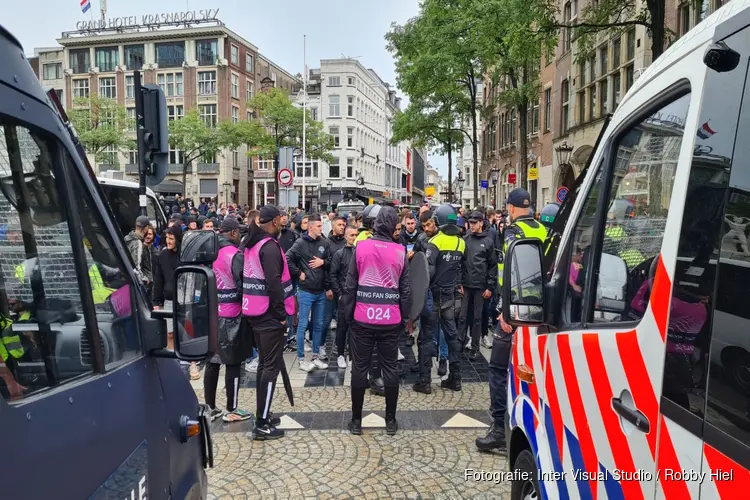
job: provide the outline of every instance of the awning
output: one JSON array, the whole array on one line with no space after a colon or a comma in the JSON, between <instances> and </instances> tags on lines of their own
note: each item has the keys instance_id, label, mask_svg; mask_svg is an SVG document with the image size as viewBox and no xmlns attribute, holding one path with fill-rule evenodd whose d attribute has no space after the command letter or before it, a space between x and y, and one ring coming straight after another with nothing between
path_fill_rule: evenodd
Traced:
<instances>
[{"instance_id":1,"label":"awning","mask_svg":"<svg viewBox=\"0 0 750 500\"><path fill-rule=\"evenodd\" d=\"M150 188L156 193L171 194L183 194L183 186L181 182L176 180L165 180L159 184Z\"/></svg>"}]
</instances>

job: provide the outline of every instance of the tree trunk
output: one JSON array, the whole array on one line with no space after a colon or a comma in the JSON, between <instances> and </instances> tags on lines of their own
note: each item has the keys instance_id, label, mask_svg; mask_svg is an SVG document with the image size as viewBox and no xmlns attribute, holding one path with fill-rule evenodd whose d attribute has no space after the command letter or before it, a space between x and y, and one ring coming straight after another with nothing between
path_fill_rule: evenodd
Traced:
<instances>
[{"instance_id":1,"label":"tree trunk","mask_svg":"<svg viewBox=\"0 0 750 500\"><path fill-rule=\"evenodd\" d=\"M651 18L652 55L652 62L656 60L664 52L665 46L665 18L666 4L665 0L647 0L646 2Z\"/></svg>"},{"instance_id":2,"label":"tree trunk","mask_svg":"<svg viewBox=\"0 0 750 500\"><path fill-rule=\"evenodd\" d=\"M447 203L451 203L453 199L452 190L453 192L452 185L452 143L449 141L447 144L448 168L448 188L447 195L448 199ZM439 193L439 184L437 188Z\"/></svg>"},{"instance_id":3,"label":"tree trunk","mask_svg":"<svg viewBox=\"0 0 750 500\"><path fill-rule=\"evenodd\" d=\"M528 142L527 133L528 125L527 121L528 109L528 103L524 102L518 106L519 122L519 150L520 160L518 166L517 176L518 184L522 188L527 189L527 175L528 153Z\"/></svg>"},{"instance_id":4,"label":"tree trunk","mask_svg":"<svg viewBox=\"0 0 750 500\"><path fill-rule=\"evenodd\" d=\"M190 165L190 162L185 161L183 164L182 182L183 184L183 198L185 198L187 194L187 171Z\"/></svg>"},{"instance_id":5,"label":"tree trunk","mask_svg":"<svg viewBox=\"0 0 750 500\"><path fill-rule=\"evenodd\" d=\"M472 145L473 167L473 194L475 206L479 206L479 170L477 130L478 128L476 112L477 103L476 86L473 85L471 95L472 110L471 114L472 126Z\"/></svg>"}]
</instances>

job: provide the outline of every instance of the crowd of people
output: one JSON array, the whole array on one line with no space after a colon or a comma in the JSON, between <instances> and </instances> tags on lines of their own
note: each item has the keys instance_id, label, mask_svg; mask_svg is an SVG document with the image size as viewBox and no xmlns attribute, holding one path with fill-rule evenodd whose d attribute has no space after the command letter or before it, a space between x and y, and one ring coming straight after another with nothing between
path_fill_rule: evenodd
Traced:
<instances>
[{"instance_id":1,"label":"crowd of people","mask_svg":"<svg viewBox=\"0 0 750 500\"><path fill-rule=\"evenodd\" d=\"M213 419L220 418L229 423L255 418L254 438L260 440L280 438L285 432L276 427L280 421L270 410L278 374L284 367L282 352L296 352L298 369L308 372L329 369L329 355L326 344L329 331L335 334L334 351L330 356L341 370L351 367L352 418L348 430L360 435L365 391L385 397L386 432L393 435L397 430L396 412L400 377L406 368L418 374L412 390L432 394L432 367L436 364L442 390L461 391L460 355L477 361L480 345L493 350L490 366L491 411L495 422L487 436L477 439L477 446L484 449L503 446L507 368L510 351L510 327L494 312L502 279L502 255L508 241L543 228L530 213L530 196L521 188L512 192L503 211L479 208L471 212L445 204L432 209L426 205L415 211L371 204L359 213L307 213L266 205L257 210L202 200L198 206L177 197L173 204L163 203L170 216L168 229L158 236L146 217L138 217L133 232L125 238L138 274L152 294L154 308L169 307L174 298L173 277L178 264L181 239L186 231L211 229L218 232L219 254L213 265L219 297L219 351L208 360L204 375L205 397ZM254 414L238 407L239 380L243 369L257 373L257 400ZM422 252L428 268L428 282L412 282L409 273L411 259ZM226 365L226 407L222 410L215 401L221 364ZM416 364L404 368L401 348L417 345ZM418 314L413 313L412 297L425 295L413 292L413 286L428 290L423 305L417 304ZM190 377L201 378L197 365L190 366ZM330 223L329 234L323 234L323 221Z\"/></svg>"}]
</instances>

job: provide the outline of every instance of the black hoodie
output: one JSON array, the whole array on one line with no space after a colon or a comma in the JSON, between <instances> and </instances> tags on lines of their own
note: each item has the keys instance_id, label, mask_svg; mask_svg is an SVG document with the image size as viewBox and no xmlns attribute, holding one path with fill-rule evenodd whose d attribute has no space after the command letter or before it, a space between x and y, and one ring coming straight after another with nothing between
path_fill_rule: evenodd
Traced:
<instances>
[{"instance_id":1,"label":"black hoodie","mask_svg":"<svg viewBox=\"0 0 750 500\"><path fill-rule=\"evenodd\" d=\"M288 228L284 227L279 234L278 239L280 245L282 249L285 253L290 249L296 240L298 236L295 231Z\"/></svg>"},{"instance_id":2,"label":"black hoodie","mask_svg":"<svg viewBox=\"0 0 750 500\"><path fill-rule=\"evenodd\" d=\"M346 247L346 241L344 236L335 236L329 231L328 238L331 255L335 255L339 249Z\"/></svg>"},{"instance_id":3,"label":"black hoodie","mask_svg":"<svg viewBox=\"0 0 750 500\"><path fill-rule=\"evenodd\" d=\"M343 296L346 300L343 306L346 318L351 322L353 318L359 278L359 271L356 261L356 247L354 247L354 253L349 267L343 292ZM383 207L379 212L376 218L373 231L372 239L382 241L393 242L393 236L396 226L397 215L394 207ZM409 317L411 306L411 290L409 278L409 264L406 252L404 252L404 266L399 280L400 308L402 325L405 325ZM384 326L364 325L368 328L378 330L394 329L394 326Z\"/></svg>"},{"instance_id":4,"label":"black hoodie","mask_svg":"<svg viewBox=\"0 0 750 500\"><path fill-rule=\"evenodd\" d=\"M284 293L281 281L281 277L283 269L283 259L282 252L278 244L268 240L259 250L259 260L265 275L269 300L269 307L267 312L260 316L251 318L251 328L256 331L276 331L284 328L281 323L287 320L287 315L284 304ZM253 223L249 228L249 232L240 246L240 250L233 261L232 266L234 275L236 269L242 270L244 266L244 248L251 248L261 240L272 235Z\"/></svg>"},{"instance_id":5,"label":"black hoodie","mask_svg":"<svg viewBox=\"0 0 750 500\"><path fill-rule=\"evenodd\" d=\"M330 283L330 265L332 257L328 240L320 235L316 240L311 238L306 231L294 244L290 250L286 252L287 261L291 275L296 280L299 288L311 294L319 294L331 290ZM314 269L309 266L309 262L316 257L320 258L325 261L324 265ZM305 274L305 281L299 281L300 272Z\"/></svg>"}]
</instances>

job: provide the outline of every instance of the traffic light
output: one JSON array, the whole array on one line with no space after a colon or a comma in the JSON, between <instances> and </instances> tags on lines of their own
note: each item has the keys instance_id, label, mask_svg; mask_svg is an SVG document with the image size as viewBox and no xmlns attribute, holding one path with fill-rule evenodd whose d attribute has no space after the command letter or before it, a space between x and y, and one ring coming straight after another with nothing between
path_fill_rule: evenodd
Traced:
<instances>
[{"instance_id":1,"label":"traffic light","mask_svg":"<svg viewBox=\"0 0 750 500\"><path fill-rule=\"evenodd\" d=\"M168 121L167 116L166 99L160 87L154 84L143 84L141 88L141 96L136 96L136 109L138 125L139 149L141 156L140 168L145 172L147 185L155 185L161 182L167 175L169 166ZM138 97L142 97L142 105L138 106Z\"/></svg>"}]
</instances>

